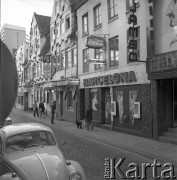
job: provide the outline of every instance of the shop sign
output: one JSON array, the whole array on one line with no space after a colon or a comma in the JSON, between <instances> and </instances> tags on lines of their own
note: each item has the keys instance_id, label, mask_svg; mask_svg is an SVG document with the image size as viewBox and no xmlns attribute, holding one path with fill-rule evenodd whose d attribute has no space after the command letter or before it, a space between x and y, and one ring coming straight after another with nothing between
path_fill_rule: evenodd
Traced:
<instances>
[{"instance_id":1,"label":"shop sign","mask_svg":"<svg viewBox=\"0 0 177 180\"><path fill-rule=\"evenodd\" d=\"M87 60L91 63L98 64L105 64L105 60L101 59L89 59Z\"/></svg>"},{"instance_id":2,"label":"shop sign","mask_svg":"<svg viewBox=\"0 0 177 180\"><path fill-rule=\"evenodd\" d=\"M137 46L137 40L134 39L137 37L138 37L138 27L135 27L136 24L137 26L137 16L135 15L136 9L136 4L133 0L133 5L131 9L132 14L129 16L128 20L128 24L130 25L128 33L129 37L130 41L129 39L128 46L129 51L128 56L129 60L128 60L129 62L136 61L137 61L137 52L136 54Z\"/></svg>"},{"instance_id":3,"label":"shop sign","mask_svg":"<svg viewBox=\"0 0 177 180\"><path fill-rule=\"evenodd\" d=\"M134 71L128 71L130 72L116 73L103 76L94 77L92 78L88 78L83 80L83 85L86 87L92 86L107 85L111 85L115 84L124 83L136 82L137 80L136 76Z\"/></svg>"},{"instance_id":4,"label":"shop sign","mask_svg":"<svg viewBox=\"0 0 177 180\"><path fill-rule=\"evenodd\" d=\"M177 68L177 51L173 51L175 52L164 53L164 54L157 55L151 59L149 59L149 66L150 72L156 72L170 70Z\"/></svg>"},{"instance_id":5,"label":"shop sign","mask_svg":"<svg viewBox=\"0 0 177 180\"><path fill-rule=\"evenodd\" d=\"M86 40L86 41L85 45L90 48L94 48L95 49L100 48L104 48L105 46L105 39L101 37L93 36L88 36Z\"/></svg>"},{"instance_id":6,"label":"shop sign","mask_svg":"<svg viewBox=\"0 0 177 180\"><path fill-rule=\"evenodd\" d=\"M51 77L51 65L49 64L44 64L43 67L43 74L44 72L43 78L47 78L46 79Z\"/></svg>"}]
</instances>

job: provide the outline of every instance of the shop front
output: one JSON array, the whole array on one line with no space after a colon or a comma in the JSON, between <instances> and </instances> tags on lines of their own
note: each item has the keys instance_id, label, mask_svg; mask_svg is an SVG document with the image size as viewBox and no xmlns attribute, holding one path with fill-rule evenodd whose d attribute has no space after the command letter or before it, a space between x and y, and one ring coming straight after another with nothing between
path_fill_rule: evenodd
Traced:
<instances>
[{"instance_id":1,"label":"shop front","mask_svg":"<svg viewBox=\"0 0 177 180\"><path fill-rule=\"evenodd\" d=\"M89 104L93 110L93 118L94 124L100 126L111 129L117 131L133 134L150 138L152 138L152 120L151 101L150 96L151 92L150 85L147 81L143 81L146 83L141 83L141 76L139 73L132 70L133 71L129 71L118 73L114 73L106 74L102 76L97 76L83 79L83 83L84 89L80 88L80 116L82 116L82 113Z\"/></svg>"},{"instance_id":2,"label":"shop front","mask_svg":"<svg viewBox=\"0 0 177 180\"><path fill-rule=\"evenodd\" d=\"M173 128L177 127L177 51L172 51L170 52L169 52L157 55L150 59L148 59L147 74L148 72L148 79L151 80L152 92L153 116L153 129L154 139L158 139L158 136L162 135L163 132L167 131L168 128Z\"/></svg>"},{"instance_id":3,"label":"shop front","mask_svg":"<svg viewBox=\"0 0 177 180\"><path fill-rule=\"evenodd\" d=\"M73 122L75 122L78 117L77 116L78 111L77 108L77 91L79 83L79 79L73 78L66 78L68 79L58 80L60 81L55 81L56 85L56 116L61 120L67 120Z\"/></svg>"}]
</instances>

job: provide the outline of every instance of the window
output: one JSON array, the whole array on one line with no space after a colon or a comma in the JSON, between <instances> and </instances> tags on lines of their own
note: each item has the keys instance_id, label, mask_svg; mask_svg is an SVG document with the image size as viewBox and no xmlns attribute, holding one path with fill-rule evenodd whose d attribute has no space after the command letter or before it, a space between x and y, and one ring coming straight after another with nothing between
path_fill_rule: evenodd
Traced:
<instances>
[{"instance_id":1,"label":"window","mask_svg":"<svg viewBox=\"0 0 177 180\"><path fill-rule=\"evenodd\" d=\"M89 70L89 64L87 60L88 60L89 56L89 49L87 48L88 49L84 49L83 52L83 72L88 72Z\"/></svg>"},{"instance_id":2,"label":"window","mask_svg":"<svg viewBox=\"0 0 177 180\"><path fill-rule=\"evenodd\" d=\"M61 20L61 26L60 24L61 30L60 31L62 35L65 31L64 22L64 20Z\"/></svg>"},{"instance_id":3,"label":"window","mask_svg":"<svg viewBox=\"0 0 177 180\"><path fill-rule=\"evenodd\" d=\"M57 33L57 37L61 36L60 35L60 29L59 22L56 27Z\"/></svg>"},{"instance_id":4,"label":"window","mask_svg":"<svg viewBox=\"0 0 177 180\"><path fill-rule=\"evenodd\" d=\"M69 28L70 30L70 17L69 15L66 19L66 32Z\"/></svg>"},{"instance_id":5,"label":"window","mask_svg":"<svg viewBox=\"0 0 177 180\"><path fill-rule=\"evenodd\" d=\"M138 31L137 36L135 34L134 40L136 41L137 47L138 48L134 49L134 53L136 53L137 57L137 60L140 60L140 27L137 27L137 33ZM127 44L128 44L130 40L133 40L133 36L132 38L129 34L129 28L127 31ZM128 53L127 52L128 56L130 52L133 51L132 49L131 51L127 45L127 51ZM129 56L126 58L128 58L128 62L132 62L129 60Z\"/></svg>"},{"instance_id":6,"label":"window","mask_svg":"<svg viewBox=\"0 0 177 180\"><path fill-rule=\"evenodd\" d=\"M98 5L94 8L94 18L95 28L99 26L99 24L100 26L102 22L101 19L101 5L100 4Z\"/></svg>"},{"instance_id":7,"label":"window","mask_svg":"<svg viewBox=\"0 0 177 180\"><path fill-rule=\"evenodd\" d=\"M117 0L108 0L108 7L109 19L114 18L116 15L117 17L118 11L117 12L118 9L117 4Z\"/></svg>"},{"instance_id":8,"label":"window","mask_svg":"<svg viewBox=\"0 0 177 180\"><path fill-rule=\"evenodd\" d=\"M118 36L115 37L110 39L109 42L109 46L110 60L110 67L117 66L119 65L119 49L118 40Z\"/></svg>"},{"instance_id":9,"label":"window","mask_svg":"<svg viewBox=\"0 0 177 180\"><path fill-rule=\"evenodd\" d=\"M73 101L72 94L72 90L73 89L69 88L67 90L67 109L69 110L73 109Z\"/></svg>"},{"instance_id":10,"label":"window","mask_svg":"<svg viewBox=\"0 0 177 180\"><path fill-rule=\"evenodd\" d=\"M77 46L73 47L72 52L72 66L76 66L77 64L77 51L76 47Z\"/></svg>"},{"instance_id":11,"label":"window","mask_svg":"<svg viewBox=\"0 0 177 180\"><path fill-rule=\"evenodd\" d=\"M71 49L68 49L66 52L66 64L67 68L71 67Z\"/></svg>"},{"instance_id":12,"label":"window","mask_svg":"<svg viewBox=\"0 0 177 180\"><path fill-rule=\"evenodd\" d=\"M86 14L82 17L82 21L83 27L82 25L83 29L83 35L88 34L88 13Z\"/></svg>"},{"instance_id":13,"label":"window","mask_svg":"<svg viewBox=\"0 0 177 180\"><path fill-rule=\"evenodd\" d=\"M61 54L61 69L64 69L65 67L65 51L62 51Z\"/></svg>"},{"instance_id":14,"label":"window","mask_svg":"<svg viewBox=\"0 0 177 180\"><path fill-rule=\"evenodd\" d=\"M95 49L95 58L98 59L103 59L102 54L102 49ZM103 68L103 64L95 64L95 70L102 69Z\"/></svg>"}]
</instances>

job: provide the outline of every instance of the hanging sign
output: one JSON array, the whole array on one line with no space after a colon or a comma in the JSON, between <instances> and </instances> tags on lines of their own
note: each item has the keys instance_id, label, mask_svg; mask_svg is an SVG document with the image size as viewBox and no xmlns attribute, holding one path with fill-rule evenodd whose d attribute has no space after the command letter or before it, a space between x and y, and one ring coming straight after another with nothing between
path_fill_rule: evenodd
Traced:
<instances>
[{"instance_id":1,"label":"hanging sign","mask_svg":"<svg viewBox=\"0 0 177 180\"><path fill-rule=\"evenodd\" d=\"M93 36L88 36L86 40L86 43L85 44L87 47L96 49L99 48L97 49L101 48L104 48L105 46L105 39L101 37Z\"/></svg>"},{"instance_id":2,"label":"hanging sign","mask_svg":"<svg viewBox=\"0 0 177 180\"><path fill-rule=\"evenodd\" d=\"M101 59L89 59L87 60L91 63L98 64L105 64L105 60Z\"/></svg>"}]
</instances>

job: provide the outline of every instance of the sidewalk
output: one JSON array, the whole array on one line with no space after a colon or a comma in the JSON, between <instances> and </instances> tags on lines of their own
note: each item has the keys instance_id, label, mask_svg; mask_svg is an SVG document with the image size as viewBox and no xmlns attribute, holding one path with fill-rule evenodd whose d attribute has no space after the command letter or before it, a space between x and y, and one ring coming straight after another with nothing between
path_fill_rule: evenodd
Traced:
<instances>
[{"instance_id":1,"label":"sidewalk","mask_svg":"<svg viewBox=\"0 0 177 180\"><path fill-rule=\"evenodd\" d=\"M54 126L54 127L59 129L61 128L69 133L75 134L81 136L89 138L115 147L144 156L153 160L156 159L162 162L163 163L172 163L176 168L177 166L177 145L172 145L174 144L160 142L136 136L117 132L96 127L95 126L92 132L92 130L80 129L77 128L75 123L66 121L55 120L55 124L54 125L50 123L50 118L49 116L44 119L38 118L34 118L38 123L42 122L49 126ZM13 112L17 112L32 117L32 113L14 109Z\"/></svg>"}]
</instances>

